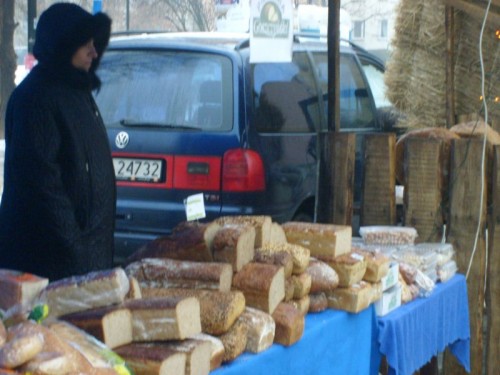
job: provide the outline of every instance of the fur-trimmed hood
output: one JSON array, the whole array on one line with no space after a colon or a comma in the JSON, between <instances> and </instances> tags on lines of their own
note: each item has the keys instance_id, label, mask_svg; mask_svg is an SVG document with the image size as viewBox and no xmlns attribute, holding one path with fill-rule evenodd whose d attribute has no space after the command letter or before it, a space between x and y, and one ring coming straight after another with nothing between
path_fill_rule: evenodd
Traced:
<instances>
[{"instance_id":1,"label":"fur-trimmed hood","mask_svg":"<svg viewBox=\"0 0 500 375\"><path fill-rule=\"evenodd\" d=\"M90 81L91 88L97 88L100 83L95 73L103 53L109 42L111 30L111 19L104 13L99 12L93 15L77 5L69 3L56 3L41 14L37 25L35 42L33 52L40 65L50 70L56 75L63 75L67 77L72 68L71 61L72 56L77 50L91 39L93 39L98 56L93 62L87 77Z\"/></svg>"}]
</instances>

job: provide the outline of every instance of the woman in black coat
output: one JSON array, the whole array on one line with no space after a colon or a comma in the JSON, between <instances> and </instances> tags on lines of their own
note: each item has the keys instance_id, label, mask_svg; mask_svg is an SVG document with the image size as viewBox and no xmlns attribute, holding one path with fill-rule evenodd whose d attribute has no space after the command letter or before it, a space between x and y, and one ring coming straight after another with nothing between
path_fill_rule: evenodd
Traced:
<instances>
[{"instance_id":1,"label":"woman in black coat","mask_svg":"<svg viewBox=\"0 0 500 375\"><path fill-rule=\"evenodd\" d=\"M102 120L92 96L92 90L99 88L100 82L95 72L101 56L109 41L111 26L111 19L103 13L91 14L74 4L60 3L51 6L40 16L37 27L34 54L39 62L11 95L6 112L5 131L6 146L4 172L4 189L0 210L0 267L33 273L53 280L113 267L113 239L115 212L115 179L110 149Z\"/></svg>"}]
</instances>

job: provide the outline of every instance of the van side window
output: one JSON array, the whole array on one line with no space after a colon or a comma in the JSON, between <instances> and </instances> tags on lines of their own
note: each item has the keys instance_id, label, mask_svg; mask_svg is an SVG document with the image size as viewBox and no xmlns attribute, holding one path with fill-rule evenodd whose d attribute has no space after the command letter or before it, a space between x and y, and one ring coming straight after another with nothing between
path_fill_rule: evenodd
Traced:
<instances>
[{"instance_id":1,"label":"van side window","mask_svg":"<svg viewBox=\"0 0 500 375\"><path fill-rule=\"evenodd\" d=\"M253 88L255 112L254 124L258 132L279 133L315 132L320 123L320 114L317 89L314 83L314 79L306 53L300 52L294 54L292 63L261 63L253 65Z\"/></svg>"},{"instance_id":2,"label":"van side window","mask_svg":"<svg viewBox=\"0 0 500 375\"><path fill-rule=\"evenodd\" d=\"M340 95L339 99L340 105L340 129L363 129L375 127L375 122L374 109L372 106L369 89L354 55L346 54L340 54ZM325 109L327 109L328 91L328 58L326 53L313 53L314 58L317 66L319 81L325 104Z\"/></svg>"}]
</instances>

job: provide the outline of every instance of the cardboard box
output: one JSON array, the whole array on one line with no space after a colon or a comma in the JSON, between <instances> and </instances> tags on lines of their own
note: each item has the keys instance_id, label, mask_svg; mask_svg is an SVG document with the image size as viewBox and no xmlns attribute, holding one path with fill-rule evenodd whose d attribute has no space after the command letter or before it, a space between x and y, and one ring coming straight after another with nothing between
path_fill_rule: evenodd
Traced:
<instances>
[{"instance_id":1,"label":"cardboard box","mask_svg":"<svg viewBox=\"0 0 500 375\"><path fill-rule=\"evenodd\" d=\"M401 287L399 282L391 288L383 292L382 296L379 300L375 302L375 309L377 316L383 316L387 314L395 309L401 305Z\"/></svg>"},{"instance_id":2,"label":"cardboard box","mask_svg":"<svg viewBox=\"0 0 500 375\"><path fill-rule=\"evenodd\" d=\"M382 291L385 291L392 287L398 283L399 269L399 263L393 261L390 265L388 273L381 279Z\"/></svg>"}]
</instances>

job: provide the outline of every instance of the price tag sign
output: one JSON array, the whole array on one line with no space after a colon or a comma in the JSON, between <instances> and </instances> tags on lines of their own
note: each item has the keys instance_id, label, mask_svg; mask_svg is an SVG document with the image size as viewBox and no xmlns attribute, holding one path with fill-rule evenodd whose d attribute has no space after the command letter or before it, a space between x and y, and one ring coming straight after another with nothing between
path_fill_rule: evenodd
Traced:
<instances>
[{"instance_id":1,"label":"price tag sign","mask_svg":"<svg viewBox=\"0 0 500 375\"><path fill-rule=\"evenodd\" d=\"M206 214L204 204L204 198L203 193L199 193L188 197L184 202L185 206L187 221L191 221L201 219L206 217Z\"/></svg>"}]
</instances>

